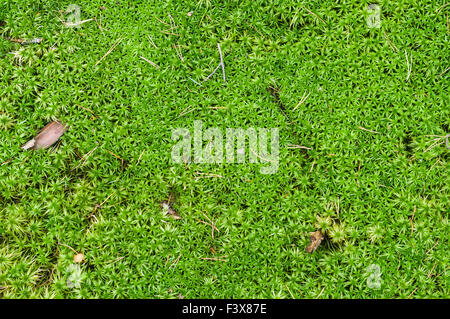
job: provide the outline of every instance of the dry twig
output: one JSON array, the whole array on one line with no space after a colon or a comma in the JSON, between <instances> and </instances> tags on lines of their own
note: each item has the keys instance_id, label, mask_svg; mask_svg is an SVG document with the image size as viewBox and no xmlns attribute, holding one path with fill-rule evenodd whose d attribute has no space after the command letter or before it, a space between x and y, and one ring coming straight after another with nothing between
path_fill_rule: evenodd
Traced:
<instances>
[{"instance_id":1,"label":"dry twig","mask_svg":"<svg viewBox=\"0 0 450 319\"><path fill-rule=\"evenodd\" d=\"M159 69L159 66L153 62L149 60L142 56L139 57L142 59L153 66L154 67L158 69Z\"/></svg>"},{"instance_id":2,"label":"dry twig","mask_svg":"<svg viewBox=\"0 0 450 319\"><path fill-rule=\"evenodd\" d=\"M94 66L96 66L105 58L113 51L122 40L122 38L119 38L105 54L99 61L98 60Z\"/></svg>"}]
</instances>

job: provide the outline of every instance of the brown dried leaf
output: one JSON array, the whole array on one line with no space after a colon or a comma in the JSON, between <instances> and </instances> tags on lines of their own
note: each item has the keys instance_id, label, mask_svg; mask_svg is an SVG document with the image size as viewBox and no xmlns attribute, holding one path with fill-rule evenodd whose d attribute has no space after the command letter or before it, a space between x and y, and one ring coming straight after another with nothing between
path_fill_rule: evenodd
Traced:
<instances>
[{"instance_id":1,"label":"brown dried leaf","mask_svg":"<svg viewBox=\"0 0 450 319\"><path fill-rule=\"evenodd\" d=\"M162 208L166 215L168 215L177 220L180 220L181 218L181 216L172 208L168 202L164 201L161 204L161 208Z\"/></svg>"},{"instance_id":2,"label":"brown dried leaf","mask_svg":"<svg viewBox=\"0 0 450 319\"><path fill-rule=\"evenodd\" d=\"M84 261L85 260L85 256L81 253L79 253L75 255L73 259L74 263L80 263Z\"/></svg>"},{"instance_id":3,"label":"brown dried leaf","mask_svg":"<svg viewBox=\"0 0 450 319\"><path fill-rule=\"evenodd\" d=\"M318 231L312 232L310 238L310 242L308 246L306 247L306 251L311 254L312 253L317 249L324 238L324 237L321 231L320 230L316 230Z\"/></svg>"},{"instance_id":4,"label":"brown dried leaf","mask_svg":"<svg viewBox=\"0 0 450 319\"><path fill-rule=\"evenodd\" d=\"M22 149L27 150L34 147L35 143L35 139L33 138L21 147Z\"/></svg>"},{"instance_id":5,"label":"brown dried leaf","mask_svg":"<svg viewBox=\"0 0 450 319\"><path fill-rule=\"evenodd\" d=\"M64 133L68 128L58 121L54 121L45 126L38 134L35 138L29 141L24 145L23 144L22 149L26 150L31 148L36 149L47 148L54 144Z\"/></svg>"}]
</instances>

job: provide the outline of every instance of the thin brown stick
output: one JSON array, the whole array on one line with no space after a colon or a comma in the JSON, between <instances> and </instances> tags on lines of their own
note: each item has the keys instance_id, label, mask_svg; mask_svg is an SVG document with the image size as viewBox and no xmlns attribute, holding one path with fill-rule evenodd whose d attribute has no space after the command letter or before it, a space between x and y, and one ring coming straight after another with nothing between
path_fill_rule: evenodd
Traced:
<instances>
[{"instance_id":1,"label":"thin brown stick","mask_svg":"<svg viewBox=\"0 0 450 319\"><path fill-rule=\"evenodd\" d=\"M324 286L322 290L316 298L317 299L319 299L323 292L325 288Z\"/></svg>"},{"instance_id":2,"label":"thin brown stick","mask_svg":"<svg viewBox=\"0 0 450 319\"><path fill-rule=\"evenodd\" d=\"M410 60L408 60L408 55L406 49L405 50L405 55L407 66L407 76L406 81L407 83L409 79L412 71L412 51L410 54Z\"/></svg>"},{"instance_id":3,"label":"thin brown stick","mask_svg":"<svg viewBox=\"0 0 450 319\"><path fill-rule=\"evenodd\" d=\"M111 264L119 261L125 258L125 256L120 256L122 257L119 257L114 260L107 262L107 264Z\"/></svg>"},{"instance_id":4,"label":"thin brown stick","mask_svg":"<svg viewBox=\"0 0 450 319\"><path fill-rule=\"evenodd\" d=\"M174 263L173 263L169 266L169 270L172 266L175 268L179 261L181 257L181 254L180 254L177 259L176 259Z\"/></svg>"},{"instance_id":5,"label":"thin brown stick","mask_svg":"<svg viewBox=\"0 0 450 319\"><path fill-rule=\"evenodd\" d=\"M138 165L140 161L145 151L146 150L143 150L138 159L137 163Z\"/></svg>"},{"instance_id":6,"label":"thin brown stick","mask_svg":"<svg viewBox=\"0 0 450 319\"><path fill-rule=\"evenodd\" d=\"M101 14L100 17L100 23L97 21L96 16L94 19L96 23L103 35L104 35L104 34L101 24Z\"/></svg>"},{"instance_id":7,"label":"thin brown stick","mask_svg":"<svg viewBox=\"0 0 450 319\"><path fill-rule=\"evenodd\" d=\"M367 129L361 126L358 126L359 129L369 132L377 134L380 134L380 132L372 130Z\"/></svg>"},{"instance_id":8,"label":"thin brown stick","mask_svg":"<svg viewBox=\"0 0 450 319\"><path fill-rule=\"evenodd\" d=\"M327 23L320 17L318 15L307 8L303 6L304 9L308 11L308 12L316 17L320 20L325 24Z\"/></svg>"},{"instance_id":9,"label":"thin brown stick","mask_svg":"<svg viewBox=\"0 0 450 319\"><path fill-rule=\"evenodd\" d=\"M173 45L173 47L174 47L177 54L181 60L183 62L184 62L184 58L181 52L180 45Z\"/></svg>"},{"instance_id":10,"label":"thin brown stick","mask_svg":"<svg viewBox=\"0 0 450 319\"><path fill-rule=\"evenodd\" d=\"M57 19L64 25L66 23L63 21L64 17L61 12L62 11L59 11L60 17L57 17L59 16L55 13L54 13Z\"/></svg>"},{"instance_id":11,"label":"thin brown stick","mask_svg":"<svg viewBox=\"0 0 450 319\"><path fill-rule=\"evenodd\" d=\"M158 69L159 69L159 66L155 63L149 60L142 56L139 57L142 59L153 66L154 67Z\"/></svg>"},{"instance_id":12,"label":"thin brown stick","mask_svg":"<svg viewBox=\"0 0 450 319\"><path fill-rule=\"evenodd\" d=\"M411 218L410 217L411 231L411 238L413 235L414 229L413 220L415 216L416 208L416 206L414 206L413 214Z\"/></svg>"},{"instance_id":13,"label":"thin brown stick","mask_svg":"<svg viewBox=\"0 0 450 319\"><path fill-rule=\"evenodd\" d=\"M211 177L223 178L223 176L215 174L211 174L205 173L197 172L195 173L203 176L198 176L194 178L213 178Z\"/></svg>"},{"instance_id":14,"label":"thin brown stick","mask_svg":"<svg viewBox=\"0 0 450 319\"><path fill-rule=\"evenodd\" d=\"M79 167L82 163L86 162L86 161L98 147L98 146L94 148L90 151L84 155L82 157L79 162L77 166L72 169L72 171Z\"/></svg>"},{"instance_id":15,"label":"thin brown stick","mask_svg":"<svg viewBox=\"0 0 450 319\"><path fill-rule=\"evenodd\" d=\"M433 249L438 245L439 241L439 238L434 245L426 252L426 255Z\"/></svg>"},{"instance_id":16,"label":"thin brown stick","mask_svg":"<svg viewBox=\"0 0 450 319\"><path fill-rule=\"evenodd\" d=\"M295 299L296 299L293 295L288 286L285 284L285 286L289 292L292 298Z\"/></svg>"},{"instance_id":17,"label":"thin brown stick","mask_svg":"<svg viewBox=\"0 0 450 319\"><path fill-rule=\"evenodd\" d=\"M150 36L147 36L150 42L154 47L158 49L158 48Z\"/></svg>"},{"instance_id":18,"label":"thin brown stick","mask_svg":"<svg viewBox=\"0 0 450 319\"><path fill-rule=\"evenodd\" d=\"M436 141L425 150L424 152L426 152L437 146L438 146L444 143L444 141L443 139L440 143L439 140L438 140Z\"/></svg>"},{"instance_id":19,"label":"thin brown stick","mask_svg":"<svg viewBox=\"0 0 450 319\"><path fill-rule=\"evenodd\" d=\"M448 68L444 70L441 74L439 74L437 78L439 78L449 70L450 70L450 67L448 67Z\"/></svg>"},{"instance_id":20,"label":"thin brown stick","mask_svg":"<svg viewBox=\"0 0 450 319\"><path fill-rule=\"evenodd\" d=\"M98 60L94 66L96 66L105 58L113 51L122 40L122 38L119 38L105 54L99 61Z\"/></svg>"},{"instance_id":21,"label":"thin brown stick","mask_svg":"<svg viewBox=\"0 0 450 319\"><path fill-rule=\"evenodd\" d=\"M106 149L105 148L106 151L118 159L122 160L123 162L123 159L111 151L110 151Z\"/></svg>"},{"instance_id":22,"label":"thin brown stick","mask_svg":"<svg viewBox=\"0 0 450 319\"><path fill-rule=\"evenodd\" d=\"M337 216L339 219L340 209L340 199L339 196L336 203L335 201L336 213L337 211Z\"/></svg>"},{"instance_id":23,"label":"thin brown stick","mask_svg":"<svg viewBox=\"0 0 450 319\"><path fill-rule=\"evenodd\" d=\"M109 195L100 205L101 206L105 204L109 199L111 196L115 194L115 191Z\"/></svg>"},{"instance_id":24,"label":"thin brown stick","mask_svg":"<svg viewBox=\"0 0 450 319\"><path fill-rule=\"evenodd\" d=\"M435 268L437 264L436 262L434 265L427 276L427 278L430 278L432 275L432 273Z\"/></svg>"},{"instance_id":25,"label":"thin brown stick","mask_svg":"<svg viewBox=\"0 0 450 319\"><path fill-rule=\"evenodd\" d=\"M288 144L287 147L289 149L301 149L312 150L312 148L304 146L291 144Z\"/></svg>"},{"instance_id":26,"label":"thin brown stick","mask_svg":"<svg viewBox=\"0 0 450 319\"><path fill-rule=\"evenodd\" d=\"M204 82L210 79L220 67L222 68L223 78L224 82L226 82L225 66L224 67L223 57L220 45L220 43L218 43L218 48L220 60L220 62L210 75L209 75L202 81Z\"/></svg>"},{"instance_id":27,"label":"thin brown stick","mask_svg":"<svg viewBox=\"0 0 450 319\"><path fill-rule=\"evenodd\" d=\"M4 162L0 165L1 166L5 165L11 162L12 162L13 159L10 159Z\"/></svg>"},{"instance_id":28,"label":"thin brown stick","mask_svg":"<svg viewBox=\"0 0 450 319\"><path fill-rule=\"evenodd\" d=\"M154 17L156 20L165 25L169 26L171 25L163 21L157 17Z\"/></svg>"},{"instance_id":29,"label":"thin brown stick","mask_svg":"<svg viewBox=\"0 0 450 319\"><path fill-rule=\"evenodd\" d=\"M166 261L164 266L165 268L167 264L170 256L170 255L169 253L166 259Z\"/></svg>"},{"instance_id":30,"label":"thin brown stick","mask_svg":"<svg viewBox=\"0 0 450 319\"><path fill-rule=\"evenodd\" d=\"M216 110L223 109L228 109L228 107L208 107L208 108Z\"/></svg>"},{"instance_id":31,"label":"thin brown stick","mask_svg":"<svg viewBox=\"0 0 450 319\"><path fill-rule=\"evenodd\" d=\"M436 10L434 11L439 14L443 8L444 8L448 5L450 4L450 3L445 3L445 4L441 6L441 7Z\"/></svg>"},{"instance_id":32,"label":"thin brown stick","mask_svg":"<svg viewBox=\"0 0 450 319\"><path fill-rule=\"evenodd\" d=\"M96 114L91 110L88 108L81 106L83 105L78 105L78 106L94 115L95 118L97 118Z\"/></svg>"},{"instance_id":33,"label":"thin brown stick","mask_svg":"<svg viewBox=\"0 0 450 319\"><path fill-rule=\"evenodd\" d=\"M92 18L90 19L88 19L72 23L73 22L66 23L68 22L62 22L64 26L68 26L70 27L74 26L78 26L87 22L95 20Z\"/></svg>"},{"instance_id":34,"label":"thin brown stick","mask_svg":"<svg viewBox=\"0 0 450 319\"><path fill-rule=\"evenodd\" d=\"M171 24L171 26L176 27L177 27L174 20L169 12L168 14Z\"/></svg>"},{"instance_id":35,"label":"thin brown stick","mask_svg":"<svg viewBox=\"0 0 450 319\"><path fill-rule=\"evenodd\" d=\"M216 226L215 224L211 224L201 220L198 220L198 222L200 222L204 224L212 227L219 232L221 231L216 227Z\"/></svg>"},{"instance_id":36,"label":"thin brown stick","mask_svg":"<svg viewBox=\"0 0 450 319\"><path fill-rule=\"evenodd\" d=\"M220 64L222 68L223 75L223 79L225 83L226 81L225 68L224 66L223 57L220 45L220 43L218 43L218 48L220 59Z\"/></svg>"},{"instance_id":37,"label":"thin brown stick","mask_svg":"<svg viewBox=\"0 0 450 319\"><path fill-rule=\"evenodd\" d=\"M159 32L170 35L179 36L181 35L175 33L169 32L165 30L163 30Z\"/></svg>"},{"instance_id":38,"label":"thin brown stick","mask_svg":"<svg viewBox=\"0 0 450 319\"><path fill-rule=\"evenodd\" d=\"M412 219L408 220L410 221L411 231L411 238L413 236L414 228Z\"/></svg>"},{"instance_id":39,"label":"thin brown stick","mask_svg":"<svg viewBox=\"0 0 450 319\"><path fill-rule=\"evenodd\" d=\"M39 285L39 287L45 286L47 284L51 281L54 273L55 267L56 266L53 266L51 271L50 275L46 281ZM1 290L1 286L0 288Z\"/></svg>"},{"instance_id":40,"label":"thin brown stick","mask_svg":"<svg viewBox=\"0 0 450 319\"><path fill-rule=\"evenodd\" d=\"M193 107L189 106L187 108L183 110L177 118L179 118L195 110L196 108L197 110L197 107Z\"/></svg>"},{"instance_id":41,"label":"thin brown stick","mask_svg":"<svg viewBox=\"0 0 450 319\"><path fill-rule=\"evenodd\" d=\"M224 259L218 258L202 257L204 258L199 258L203 260L217 261L221 261L225 262L228 260ZM225 255L224 257L226 257Z\"/></svg>"},{"instance_id":42,"label":"thin brown stick","mask_svg":"<svg viewBox=\"0 0 450 319\"><path fill-rule=\"evenodd\" d=\"M76 254L79 253L77 251L70 246L62 243L58 242L59 245L66 247L70 249Z\"/></svg>"},{"instance_id":43,"label":"thin brown stick","mask_svg":"<svg viewBox=\"0 0 450 319\"><path fill-rule=\"evenodd\" d=\"M300 101L298 103L294 108L293 111L294 111L306 101L310 95L310 92L306 93L308 92L306 90L302 97Z\"/></svg>"},{"instance_id":44,"label":"thin brown stick","mask_svg":"<svg viewBox=\"0 0 450 319\"><path fill-rule=\"evenodd\" d=\"M312 173L315 163L316 163L315 160L314 160L311 166L309 173Z\"/></svg>"},{"instance_id":45,"label":"thin brown stick","mask_svg":"<svg viewBox=\"0 0 450 319\"><path fill-rule=\"evenodd\" d=\"M272 163L276 161L268 158L265 158L259 155L251 148L250 147L250 151L259 159L263 162L272 162Z\"/></svg>"},{"instance_id":46,"label":"thin brown stick","mask_svg":"<svg viewBox=\"0 0 450 319\"><path fill-rule=\"evenodd\" d=\"M384 30L383 32L385 37L388 42L389 46L391 47L394 52L398 52L398 48L394 45Z\"/></svg>"},{"instance_id":47,"label":"thin brown stick","mask_svg":"<svg viewBox=\"0 0 450 319\"><path fill-rule=\"evenodd\" d=\"M431 167L429 170L430 172L434 167L435 166L439 163L441 163L441 162L439 157Z\"/></svg>"},{"instance_id":48,"label":"thin brown stick","mask_svg":"<svg viewBox=\"0 0 450 319\"><path fill-rule=\"evenodd\" d=\"M411 296L417 291L418 287L414 289L407 298L410 299Z\"/></svg>"},{"instance_id":49,"label":"thin brown stick","mask_svg":"<svg viewBox=\"0 0 450 319\"><path fill-rule=\"evenodd\" d=\"M210 79L208 78L211 78L219 68L220 66L220 64L219 64L210 75L209 75L202 81L204 82L208 80Z\"/></svg>"},{"instance_id":50,"label":"thin brown stick","mask_svg":"<svg viewBox=\"0 0 450 319\"><path fill-rule=\"evenodd\" d=\"M171 31L179 27L177 26L172 26L169 28L164 30L167 31Z\"/></svg>"},{"instance_id":51,"label":"thin brown stick","mask_svg":"<svg viewBox=\"0 0 450 319\"><path fill-rule=\"evenodd\" d=\"M213 222L206 214L202 213L203 215L210 223L209 225L214 227L219 233L220 231L215 225Z\"/></svg>"}]
</instances>

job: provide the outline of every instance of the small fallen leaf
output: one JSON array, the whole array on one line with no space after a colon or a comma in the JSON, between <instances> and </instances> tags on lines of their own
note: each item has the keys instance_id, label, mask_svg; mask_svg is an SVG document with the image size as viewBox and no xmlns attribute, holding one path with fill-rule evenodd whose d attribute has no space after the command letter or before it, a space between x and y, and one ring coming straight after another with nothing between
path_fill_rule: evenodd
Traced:
<instances>
[{"instance_id":1,"label":"small fallen leaf","mask_svg":"<svg viewBox=\"0 0 450 319\"><path fill-rule=\"evenodd\" d=\"M80 263L84 261L85 260L85 256L81 253L79 253L75 255L73 259L74 263Z\"/></svg>"},{"instance_id":2,"label":"small fallen leaf","mask_svg":"<svg viewBox=\"0 0 450 319\"><path fill-rule=\"evenodd\" d=\"M34 147L35 143L35 139L32 139L22 146L22 149L27 150Z\"/></svg>"},{"instance_id":3,"label":"small fallen leaf","mask_svg":"<svg viewBox=\"0 0 450 319\"><path fill-rule=\"evenodd\" d=\"M316 230L318 231L312 232L310 238L310 242L308 246L306 247L306 251L311 254L312 253L317 249L324 238L324 237L321 231L320 230Z\"/></svg>"},{"instance_id":4,"label":"small fallen leaf","mask_svg":"<svg viewBox=\"0 0 450 319\"><path fill-rule=\"evenodd\" d=\"M168 202L164 201L161 203L161 207L163 211L164 211L166 215L168 215L177 220L180 220L181 218L182 217L178 215L176 211L172 208Z\"/></svg>"},{"instance_id":5,"label":"small fallen leaf","mask_svg":"<svg viewBox=\"0 0 450 319\"><path fill-rule=\"evenodd\" d=\"M68 128L58 121L54 121L45 126L38 134L36 137L29 141L24 145L23 144L22 149L27 150L31 148L34 149L39 149L43 148L44 149L49 147L55 143L64 133Z\"/></svg>"}]
</instances>

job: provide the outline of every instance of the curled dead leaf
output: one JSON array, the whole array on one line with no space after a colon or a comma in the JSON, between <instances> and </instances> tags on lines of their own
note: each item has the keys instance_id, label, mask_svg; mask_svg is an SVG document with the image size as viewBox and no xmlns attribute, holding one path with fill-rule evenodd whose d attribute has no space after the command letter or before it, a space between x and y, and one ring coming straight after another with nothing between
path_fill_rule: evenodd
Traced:
<instances>
[{"instance_id":1,"label":"curled dead leaf","mask_svg":"<svg viewBox=\"0 0 450 319\"><path fill-rule=\"evenodd\" d=\"M181 218L181 217L170 205L167 201L163 201L161 204L161 209L166 213L164 214L168 215L177 220L180 220Z\"/></svg>"},{"instance_id":2,"label":"curled dead leaf","mask_svg":"<svg viewBox=\"0 0 450 319\"><path fill-rule=\"evenodd\" d=\"M38 133L36 137L29 141L24 145L23 144L22 149L26 150L31 149L39 149L43 148L44 149L49 147L55 143L65 132L68 128L58 121L53 121L47 125Z\"/></svg>"},{"instance_id":3,"label":"curled dead leaf","mask_svg":"<svg viewBox=\"0 0 450 319\"><path fill-rule=\"evenodd\" d=\"M74 255L73 261L75 262L73 263L80 263L84 261L85 260L85 256L81 253L77 253L79 254Z\"/></svg>"},{"instance_id":4,"label":"curled dead leaf","mask_svg":"<svg viewBox=\"0 0 450 319\"><path fill-rule=\"evenodd\" d=\"M312 253L317 249L324 238L324 237L321 231L320 230L316 230L318 231L312 232L310 238L310 242L308 246L306 247L306 251L311 254Z\"/></svg>"}]
</instances>

